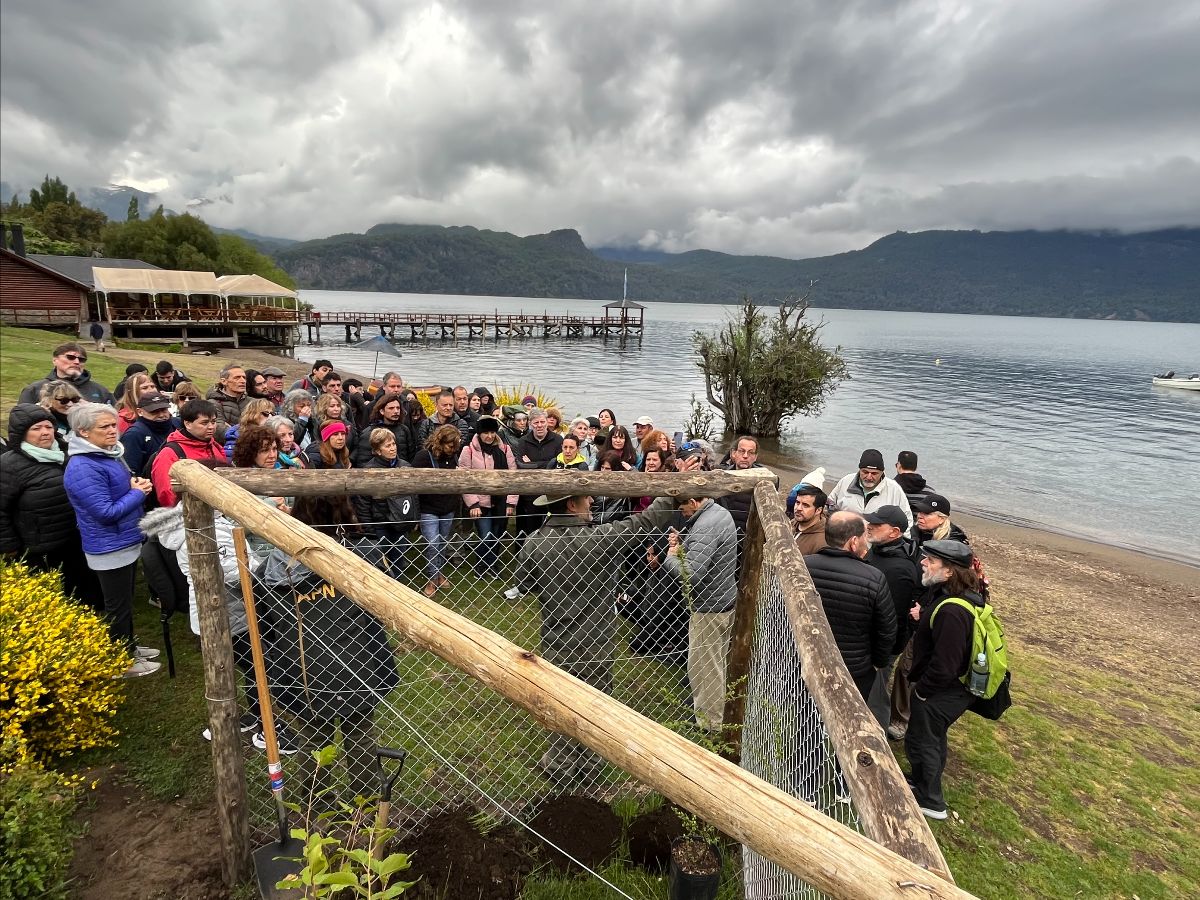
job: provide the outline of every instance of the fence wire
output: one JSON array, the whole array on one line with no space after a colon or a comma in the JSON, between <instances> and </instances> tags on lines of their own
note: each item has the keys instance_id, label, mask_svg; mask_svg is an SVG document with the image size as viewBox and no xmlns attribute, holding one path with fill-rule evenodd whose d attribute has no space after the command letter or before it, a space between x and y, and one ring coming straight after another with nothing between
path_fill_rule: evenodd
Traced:
<instances>
[{"instance_id":1,"label":"fence wire","mask_svg":"<svg viewBox=\"0 0 1200 900\"><path fill-rule=\"evenodd\" d=\"M840 772L837 756L819 712L804 679L776 568L764 559L755 630L755 640L746 693L741 763L745 769L852 829L861 831L858 816ZM825 895L771 861L744 847L743 874L746 900L775 900L779 898L817 898Z\"/></svg>"},{"instance_id":2,"label":"fence wire","mask_svg":"<svg viewBox=\"0 0 1200 900\"><path fill-rule=\"evenodd\" d=\"M374 753L377 746L406 750L408 757L393 797L393 826L413 835L429 817L469 803L488 814L509 816L528 829L541 800L554 795L586 796L609 804L626 797L638 802L652 792L631 776L570 739L546 730L517 705L394 632L282 551L250 535L254 594L290 798L318 810L378 793ZM510 522L444 516L370 523L362 534L346 528L337 534L345 547L398 581L522 647L529 648L631 708L714 750L720 749L719 726L726 695L725 662L734 612L713 612L736 587L737 534L674 532L682 523L675 511L650 525L624 522L584 529L515 530ZM775 568L765 561L742 737L742 766L853 829L859 825L826 731L804 683ZM741 879L726 879L720 897L758 899L823 896L796 877L743 847ZM266 766L239 586L226 572L235 655L243 675L249 782ZM250 790L250 824L265 840L275 823L270 792ZM333 743L340 751L334 767L316 769L310 752Z\"/></svg>"}]
</instances>

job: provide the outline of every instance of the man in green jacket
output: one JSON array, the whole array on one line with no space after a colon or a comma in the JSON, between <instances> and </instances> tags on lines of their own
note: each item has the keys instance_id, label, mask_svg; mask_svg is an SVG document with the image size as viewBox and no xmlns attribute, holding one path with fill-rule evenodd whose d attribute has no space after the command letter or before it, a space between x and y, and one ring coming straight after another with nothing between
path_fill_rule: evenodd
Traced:
<instances>
[{"instance_id":1,"label":"man in green jacket","mask_svg":"<svg viewBox=\"0 0 1200 900\"><path fill-rule=\"evenodd\" d=\"M542 496L533 503L550 511L545 523L525 540L518 558L519 589L538 596L541 613L541 642L543 658L607 694L612 692L612 662L615 655L616 618L614 609L613 586L622 568L624 557L651 530L664 528L677 519L676 500L660 497L643 512L624 520L600 525L591 523L591 496ZM604 760L571 738L553 733L549 747L537 767L553 782L584 784L600 772Z\"/></svg>"}]
</instances>

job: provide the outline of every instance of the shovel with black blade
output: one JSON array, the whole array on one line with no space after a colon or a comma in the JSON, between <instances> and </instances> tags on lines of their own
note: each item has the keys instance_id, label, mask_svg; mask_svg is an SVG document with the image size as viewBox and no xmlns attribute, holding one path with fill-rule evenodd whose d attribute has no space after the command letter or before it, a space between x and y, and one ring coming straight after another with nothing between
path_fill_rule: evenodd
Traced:
<instances>
[{"instance_id":1,"label":"shovel with black blade","mask_svg":"<svg viewBox=\"0 0 1200 900\"><path fill-rule=\"evenodd\" d=\"M283 799L283 777L254 599L248 562L244 529L239 527L232 530L235 552L238 559L242 593L246 610L257 690L259 698L271 789L274 796L279 830L279 839L254 851L252 855L261 896L267 900L295 900L294 891L277 889L277 883L300 873L305 842L289 836L288 811Z\"/></svg>"},{"instance_id":2,"label":"shovel with black blade","mask_svg":"<svg viewBox=\"0 0 1200 900\"><path fill-rule=\"evenodd\" d=\"M376 827L377 831L387 827L390 814L391 799L394 785L401 772L407 755L406 751L383 747L377 747L375 761L376 776L379 784L379 797L376 816ZM384 842L378 839L374 847L374 854L378 859L383 857ZM385 758L397 761L396 767L389 772L382 763Z\"/></svg>"}]
</instances>

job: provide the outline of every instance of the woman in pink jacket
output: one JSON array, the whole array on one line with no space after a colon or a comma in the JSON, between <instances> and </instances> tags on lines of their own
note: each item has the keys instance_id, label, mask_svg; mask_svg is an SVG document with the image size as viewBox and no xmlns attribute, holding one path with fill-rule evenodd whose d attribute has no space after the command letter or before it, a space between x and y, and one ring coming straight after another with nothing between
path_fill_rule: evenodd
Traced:
<instances>
[{"instance_id":1,"label":"woman in pink jacket","mask_svg":"<svg viewBox=\"0 0 1200 900\"><path fill-rule=\"evenodd\" d=\"M476 575L481 578L493 578L499 555L499 539L507 527L507 519L515 515L518 496L495 496L464 494L463 499L481 540L477 545L475 567ZM459 468L475 469L516 470L513 453L499 435L500 421L492 416L483 414L477 422L475 434L460 453Z\"/></svg>"}]
</instances>

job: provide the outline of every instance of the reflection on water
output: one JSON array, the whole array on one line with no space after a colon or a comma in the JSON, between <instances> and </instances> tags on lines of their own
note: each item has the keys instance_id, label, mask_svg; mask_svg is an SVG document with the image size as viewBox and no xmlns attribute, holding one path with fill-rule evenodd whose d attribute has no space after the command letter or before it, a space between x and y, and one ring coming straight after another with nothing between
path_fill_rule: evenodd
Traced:
<instances>
[{"instance_id":1,"label":"reflection on water","mask_svg":"<svg viewBox=\"0 0 1200 900\"><path fill-rule=\"evenodd\" d=\"M853 377L839 387L822 416L791 421L775 451L793 470L823 464L831 474L849 471L865 447L878 447L890 461L902 448L917 451L927 480L965 510L1002 512L1006 517L1193 560L1199 559L1200 504L1197 500L1200 394L1151 386L1151 374L1171 368L1188 372L1200 369L1200 325L831 310L813 310L809 315L825 321L824 341L842 346ZM614 342L551 339L402 343L403 360L381 358L380 371L396 366L410 382L473 386L532 382L558 398L568 416L611 406L623 423L646 413L665 431L676 431L687 417L691 395L703 396L703 381L692 359L691 334L718 326L732 309L714 305L648 303L644 343L621 348ZM303 298L320 309L489 311L599 314L599 302L304 291ZM337 344L297 349L301 360L324 356L351 370L371 372L375 357ZM344 337L337 328L325 327L323 338Z\"/></svg>"}]
</instances>

